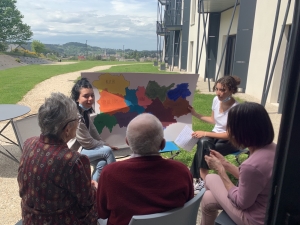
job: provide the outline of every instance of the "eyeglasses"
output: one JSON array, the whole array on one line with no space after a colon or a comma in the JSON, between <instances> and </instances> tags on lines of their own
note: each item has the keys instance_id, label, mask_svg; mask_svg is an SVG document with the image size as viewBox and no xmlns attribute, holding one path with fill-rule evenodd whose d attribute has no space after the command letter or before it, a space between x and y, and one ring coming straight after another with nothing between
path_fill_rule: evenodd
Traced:
<instances>
[{"instance_id":1,"label":"eyeglasses","mask_svg":"<svg viewBox=\"0 0 300 225\"><path fill-rule=\"evenodd\" d=\"M80 121L83 117L81 116L77 117L79 118L73 119L71 120L66 123L62 129L63 130L66 128L69 123L74 121L78 120L79 123Z\"/></svg>"}]
</instances>

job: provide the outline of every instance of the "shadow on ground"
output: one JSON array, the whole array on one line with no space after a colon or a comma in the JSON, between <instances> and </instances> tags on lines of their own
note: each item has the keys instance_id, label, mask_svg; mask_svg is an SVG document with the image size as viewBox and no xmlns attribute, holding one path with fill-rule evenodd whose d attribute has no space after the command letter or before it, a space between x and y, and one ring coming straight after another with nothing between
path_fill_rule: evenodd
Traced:
<instances>
[{"instance_id":1,"label":"shadow on ground","mask_svg":"<svg viewBox=\"0 0 300 225\"><path fill-rule=\"evenodd\" d=\"M0 154L0 177L5 178L17 178L19 163L17 163L2 154ZM5 144L3 142L0 144L4 146L0 146L0 151L6 153L7 155L7 152L2 148L4 147L18 159L19 160L21 156L21 151L18 146Z\"/></svg>"}]
</instances>

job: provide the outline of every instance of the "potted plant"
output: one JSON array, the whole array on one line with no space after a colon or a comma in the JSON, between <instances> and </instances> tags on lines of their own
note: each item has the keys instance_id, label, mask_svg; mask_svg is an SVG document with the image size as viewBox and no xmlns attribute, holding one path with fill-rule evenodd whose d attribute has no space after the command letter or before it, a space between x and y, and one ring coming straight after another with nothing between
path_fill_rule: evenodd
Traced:
<instances>
[{"instance_id":1,"label":"potted plant","mask_svg":"<svg viewBox=\"0 0 300 225\"><path fill-rule=\"evenodd\" d=\"M160 70L165 70L166 68L165 63L161 63L160 66Z\"/></svg>"},{"instance_id":2,"label":"potted plant","mask_svg":"<svg viewBox=\"0 0 300 225\"><path fill-rule=\"evenodd\" d=\"M154 66L158 66L158 63L155 59L154 62Z\"/></svg>"}]
</instances>

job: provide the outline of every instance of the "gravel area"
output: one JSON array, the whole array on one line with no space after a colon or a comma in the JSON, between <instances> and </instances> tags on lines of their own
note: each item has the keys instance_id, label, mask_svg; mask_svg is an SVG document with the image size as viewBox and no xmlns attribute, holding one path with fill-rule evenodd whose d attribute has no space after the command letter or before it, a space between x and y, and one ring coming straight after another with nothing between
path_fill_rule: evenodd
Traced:
<instances>
[{"instance_id":1,"label":"gravel area","mask_svg":"<svg viewBox=\"0 0 300 225\"><path fill-rule=\"evenodd\" d=\"M0 154L0 207L0 216L2 225L13 225L21 219L20 200L18 192L17 175L18 164ZM18 104L29 106L32 110L27 115L37 113L39 107L44 101L46 97L50 96L51 92L61 92L69 96L70 92L75 80L79 77L81 72L91 72L103 70L110 68L112 66L100 66L87 70L69 73L53 77L38 84L31 91L30 90ZM276 135L275 142L277 142L278 132L281 118L281 114L277 114L277 106L269 104L266 107L273 123ZM21 155L19 147L4 142L4 138L0 137L0 144L8 150L19 159ZM16 141L13 132L12 127L9 125L3 133L5 135ZM198 86L202 93L208 93L207 83L199 81ZM259 102L259 100L244 94L238 94L239 97L248 101L254 101ZM6 122L0 122L0 129L4 126ZM200 216L198 213L198 219L197 224L200 224ZM2 147L0 145L0 150L4 151Z\"/></svg>"}]
</instances>

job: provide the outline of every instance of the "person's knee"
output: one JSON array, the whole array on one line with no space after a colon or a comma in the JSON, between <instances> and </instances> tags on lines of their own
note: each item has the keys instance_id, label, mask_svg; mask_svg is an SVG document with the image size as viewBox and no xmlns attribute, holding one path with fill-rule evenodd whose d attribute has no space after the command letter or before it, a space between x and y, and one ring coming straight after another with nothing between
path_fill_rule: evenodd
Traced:
<instances>
[{"instance_id":1,"label":"person's knee","mask_svg":"<svg viewBox=\"0 0 300 225\"><path fill-rule=\"evenodd\" d=\"M108 165L107 164L106 160L102 160L98 161L96 168L99 170L101 170L105 167L104 166Z\"/></svg>"},{"instance_id":2,"label":"person's knee","mask_svg":"<svg viewBox=\"0 0 300 225\"><path fill-rule=\"evenodd\" d=\"M216 180L219 179L219 175L215 174L208 174L205 178L205 187L208 189L210 189L211 184L212 185L216 185Z\"/></svg>"},{"instance_id":3,"label":"person's knee","mask_svg":"<svg viewBox=\"0 0 300 225\"><path fill-rule=\"evenodd\" d=\"M204 149L206 148L211 149L215 149L215 147L214 143L213 143L211 138L208 138L204 137L200 139L199 140L197 143L198 146L200 147L200 146Z\"/></svg>"},{"instance_id":4,"label":"person's knee","mask_svg":"<svg viewBox=\"0 0 300 225\"><path fill-rule=\"evenodd\" d=\"M199 139L197 143L198 144L204 145L209 142L209 139L205 137L203 137Z\"/></svg>"}]
</instances>

